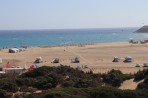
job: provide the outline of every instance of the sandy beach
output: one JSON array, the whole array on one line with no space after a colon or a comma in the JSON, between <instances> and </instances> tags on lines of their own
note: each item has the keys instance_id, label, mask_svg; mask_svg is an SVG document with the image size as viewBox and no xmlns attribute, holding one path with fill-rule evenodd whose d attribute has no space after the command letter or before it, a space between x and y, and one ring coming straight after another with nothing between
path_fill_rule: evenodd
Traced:
<instances>
[{"instance_id":1,"label":"sandy beach","mask_svg":"<svg viewBox=\"0 0 148 98\"><path fill-rule=\"evenodd\" d=\"M122 71L124 73L132 73L136 72L140 69L143 69L143 67L136 67L135 66L137 63L142 65L140 66L144 66L143 65L144 62L148 62L148 44L130 44L127 42L117 42L113 43L101 43L89 45L85 45L79 46L81 45L67 46L58 46L52 47L48 46L44 47L29 47L26 51L22 52L14 53L8 53L8 49L4 49L0 50L0 58L4 59L3 60L3 62L0 66L5 66L7 63L8 62L13 66L22 66L22 68L25 64L28 66L32 65L36 58L37 57L42 57L43 61L44 62L39 64L42 66L44 65L49 66L57 66L61 64L64 65L69 65L75 68L75 67L83 65L88 65L88 67L97 73L99 72L103 73L108 71L112 69L118 69ZM133 58L133 62L129 63L124 63L123 61L117 62L112 62L112 61L114 57L118 57L123 58L127 56L131 56ZM75 57L79 57L80 59L80 63L71 63L70 59L71 59ZM53 58L58 58L60 59L60 63L56 64L51 63L51 62Z\"/></svg>"}]
</instances>

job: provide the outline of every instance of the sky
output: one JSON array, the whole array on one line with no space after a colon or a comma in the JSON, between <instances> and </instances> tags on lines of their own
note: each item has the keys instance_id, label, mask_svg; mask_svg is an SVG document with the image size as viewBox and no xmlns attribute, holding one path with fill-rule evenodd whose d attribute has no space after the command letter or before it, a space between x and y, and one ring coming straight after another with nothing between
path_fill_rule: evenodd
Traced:
<instances>
[{"instance_id":1,"label":"sky","mask_svg":"<svg viewBox=\"0 0 148 98\"><path fill-rule=\"evenodd\" d=\"M0 0L0 29L53 29L64 29L85 28L107 28L126 27L140 27L144 25L148 25L148 0Z\"/></svg>"}]
</instances>

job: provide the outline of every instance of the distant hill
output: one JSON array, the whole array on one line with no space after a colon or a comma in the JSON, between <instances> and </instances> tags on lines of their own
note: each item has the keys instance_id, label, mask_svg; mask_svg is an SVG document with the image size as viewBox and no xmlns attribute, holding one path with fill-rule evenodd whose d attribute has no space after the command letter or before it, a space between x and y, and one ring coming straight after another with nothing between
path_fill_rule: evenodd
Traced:
<instances>
[{"instance_id":1,"label":"distant hill","mask_svg":"<svg viewBox=\"0 0 148 98\"><path fill-rule=\"evenodd\" d=\"M134 32L137 33L148 33L148 25L146 26L144 26L142 27L136 31Z\"/></svg>"}]
</instances>

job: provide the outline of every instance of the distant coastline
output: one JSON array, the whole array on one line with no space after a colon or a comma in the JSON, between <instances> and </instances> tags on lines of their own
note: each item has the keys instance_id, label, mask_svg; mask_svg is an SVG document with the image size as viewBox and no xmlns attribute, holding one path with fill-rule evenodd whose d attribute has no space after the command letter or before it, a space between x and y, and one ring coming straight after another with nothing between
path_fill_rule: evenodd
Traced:
<instances>
[{"instance_id":1,"label":"distant coastline","mask_svg":"<svg viewBox=\"0 0 148 98\"><path fill-rule=\"evenodd\" d=\"M144 26L139 29L134 32L136 33L148 33L148 25L146 26Z\"/></svg>"}]
</instances>

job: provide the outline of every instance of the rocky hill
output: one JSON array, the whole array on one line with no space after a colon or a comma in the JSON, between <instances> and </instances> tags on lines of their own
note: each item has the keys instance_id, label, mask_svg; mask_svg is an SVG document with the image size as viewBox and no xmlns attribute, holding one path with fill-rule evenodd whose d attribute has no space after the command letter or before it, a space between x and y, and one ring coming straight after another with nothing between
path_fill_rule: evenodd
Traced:
<instances>
[{"instance_id":1,"label":"rocky hill","mask_svg":"<svg viewBox=\"0 0 148 98\"><path fill-rule=\"evenodd\" d=\"M148 25L146 26L144 26L137 30L136 33L148 33Z\"/></svg>"}]
</instances>

